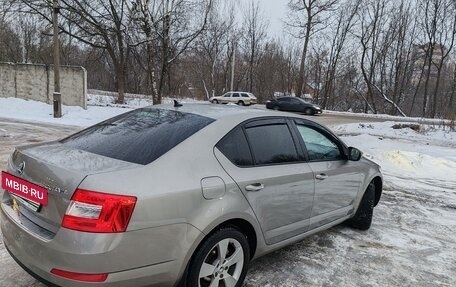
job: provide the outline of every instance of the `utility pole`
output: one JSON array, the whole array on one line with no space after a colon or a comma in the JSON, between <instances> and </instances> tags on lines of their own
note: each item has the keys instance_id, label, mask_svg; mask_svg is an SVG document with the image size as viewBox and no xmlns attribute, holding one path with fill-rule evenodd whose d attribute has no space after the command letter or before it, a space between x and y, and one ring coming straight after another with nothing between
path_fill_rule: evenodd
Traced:
<instances>
[{"instance_id":1,"label":"utility pole","mask_svg":"<svg viewBox=\"0 0 456 287\"><path fill-rule=\"evenodd\" d=\"M233 91L234 89L234 77L235 67L236 51L236 45L233 45L233 56L231 68L231 84L230 91Z\"/></svg>"},{"instance_id":2,"label":"utility pole","mask_svg":"<svg viewBox=\"0 0 456 287\"><path fill-rule=\"evenodd\" d=\"M54 118L62 118L62 105L60 89L60 55L59 34L58 36L59 31L58 24L59 4L59 0L53 0L53 44L54 52L53 50L54 64L54 85L53 102L53 106Z\"/></svg>"}]
</instances>

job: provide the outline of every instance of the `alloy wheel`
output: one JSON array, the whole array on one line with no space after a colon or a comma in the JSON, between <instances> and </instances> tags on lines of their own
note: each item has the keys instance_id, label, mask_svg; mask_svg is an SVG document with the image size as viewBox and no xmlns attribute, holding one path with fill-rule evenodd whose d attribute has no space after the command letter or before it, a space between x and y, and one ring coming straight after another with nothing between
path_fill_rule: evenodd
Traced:
<instances>
[{"instance_id":1,"label":"alloy wheel","mask_svg":"<svg viewBox=\"0 0 456 287\"><path fill-rule=\"evenodd\" d=\"M233 238L227 238L220 241L214 246L212 248L206 256L200 269L199 275L198 277L199 287L235 287L242 273L244 262L244 251L240 242Z\"/></svg>"}]
</instances>

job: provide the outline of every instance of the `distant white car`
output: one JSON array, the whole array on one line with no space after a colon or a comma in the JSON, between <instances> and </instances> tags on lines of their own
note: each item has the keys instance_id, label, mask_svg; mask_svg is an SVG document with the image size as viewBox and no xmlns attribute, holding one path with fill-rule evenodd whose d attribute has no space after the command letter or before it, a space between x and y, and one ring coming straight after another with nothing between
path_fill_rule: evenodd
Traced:
<instances>
[{"instance_id":1,"label":"distant white car","mask_svg":"<svg viewBox=\"0 0 456 287\"><path fill-rule=\"evenodd\" d=\"M234 103L242 106L247 105L255 104L257 103L257 99L252 93L246 92L240 92L234 91L232 92L228 92L221 96L215 96L210 98L209 101L212 103L217 104L221 103L222 104Z\"/></svg>"}]
</instances>

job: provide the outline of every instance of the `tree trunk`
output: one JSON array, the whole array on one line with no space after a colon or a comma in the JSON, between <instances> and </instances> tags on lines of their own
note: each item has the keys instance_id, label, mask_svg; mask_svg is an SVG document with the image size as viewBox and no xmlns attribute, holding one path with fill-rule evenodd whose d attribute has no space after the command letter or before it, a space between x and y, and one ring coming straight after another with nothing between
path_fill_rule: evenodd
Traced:
<instances>
[{"instance_id":1,"label":"tree trunk","mask_svg":"<svg viewBox=\"0 0 456 287\"><path fill-rule=\"evenodd\" d=\"M370 98L372 104L372 108L374 113L378 113L377 112L373 98L373 91L371 85L370 76L367 76L367 74L364 65L365 60L366 48L363 43L363 50L361 60L361 69L364 80L366 83L368 91L367 96L367 102ZM368 107L367 103L366 103L364 112L367 113Z\"/></svg>"},{"instance_id":2,"label":"tree trunk","mask_svg":"<svg viewBox=\"0 0 456 287\"><path fill-rule=\"evenodd\" d=\"M428 64L425 83L424 90L423 100L422 113L422 117L426 117L427 108L428 96L428 92L430 77L432 61L434 47L434 43L429 43L429 48L428 46L429 52L428 50L426 54L428 58L425 60L429 63Z\"/></svg>"},{"instance_id":3,"label":"tree trunk","mask_svg":"<svg viewBox=\"0 0 456 287\"><path fill-rule=\"evenodd\" d=\"M117 84L118 96L116 103L119 104L123 104L125 99L125 76L124 71L121 66L116 69L117 72L116 75Z\"/></svg>"},{"instance_id":4,"label":"tree trunk","mask_svg":"<svg viewBox=\"0 0 456 287\"><path fill-rule=\"evenodd\" d=\"M306 59L309 41L311 29L310 31L310 26L308 23L306 31L306 35L304 39L304 44L302 52L299 74L297 86L297 91L296 95L298 96L302 96L305 92L306 91L305 86L305 77Z\"/></svg>"},{"instance_id":5,"label":"tree trunk","mask_svg":"<svg viewBox=\"0 0 456 287\"><path fill-rule=\"evenodd\" d=\"M439 89L441 73L443 63L440 63L438 70L435 86L433 94L433 100L432 104L431 117L433 118L436 116L437 112L437 102Z\"/></svg>"},{"instance_id":6,"label":"tree trunk","mask_svg":"<svg viewBox=\"0 0 456 287\"><path fill-rule=\"evenodd\" d=\"M164 88L165 78L168 72L169 64L168 59L169 61L169 40L170 34L169 36L170 20L170 15L166 15L163 20L163 25L162 48L162 62L159 82L157 94L157 103L161 104L162 100L163 88Z\"/></svg>"}]
</instances>

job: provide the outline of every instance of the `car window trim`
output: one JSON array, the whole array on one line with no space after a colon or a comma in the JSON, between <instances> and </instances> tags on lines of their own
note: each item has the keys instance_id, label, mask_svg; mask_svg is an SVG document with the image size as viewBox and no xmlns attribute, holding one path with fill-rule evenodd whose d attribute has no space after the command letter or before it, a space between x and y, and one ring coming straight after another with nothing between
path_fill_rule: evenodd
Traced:
<instances>
[{"instance_id":1,"label":"car window trim","mask_svg":"<svg viewBox=\"0 0 456 287\"><path fill-rule=\"evenodd\" d=\"M307 162L304 158L303 160L302 151L300 145L296 140L296 138L293 134L293 131L290 125L288 118L284 117L278 117L276 118L270 118L254 120L249 123L243 125L244 133L249 144L250 151L253 158L253 167L275 166ZM247 137L246 129L251 128L265 126L269 125L286 125L290 133L298 158L298 160L294 161L287 162L273 163L258 164L256 160L254 152L248 136Z\"/></svg>"},{"instance_id":2,"label":"car window trim","mask_svg":"<svg viewBox=\"0 0 456 287\"><path fill-rule=\"evenodd\" d=\"M294 130L291 119L289 117L273 116L268 116L266 117L260 117L246 120L240 123L233 128L220 139L214 146L214 148L217 148L224 157L232 164L238 168L242 168L242 169L259 167L274 166L278 166L288 164L297 164L308 163L307 152L303 151L299 136ZM297 151L298 156L299 160L298 161L279 163L257 164L255 158L252 147L245 130L247 125L249 127L261 126L265 124L256 124L259 123L266 123L267 126L275 122L281 124L286 124L292 136L293 142ZM251 156L253 165L249 166L240 166L231 161L223 152L218 146L222 141L232 133L236 131L239 127L242 129L249 148L249 152Z\"/></svg>"},{"instance_id":3,"label":"car window trim","mask_svg":"<svg viewBox=\"0 0 456 287\"><path fill-rule=\"evenodd\" d=\"M254 159L251 148L246 136L245 131L241 125L237 125L227 133L215 144L214 148L217 148L228 160L228 161L234 165L239 168L247 168L254 167ZM227 138L237 131L239 129L241 129L248 146L248 152L249 152L252 164L253 165L247 166L241 166L235 163L229 159L219 147L220 143L221 143Z\"/></svg>"}]
</instances>

